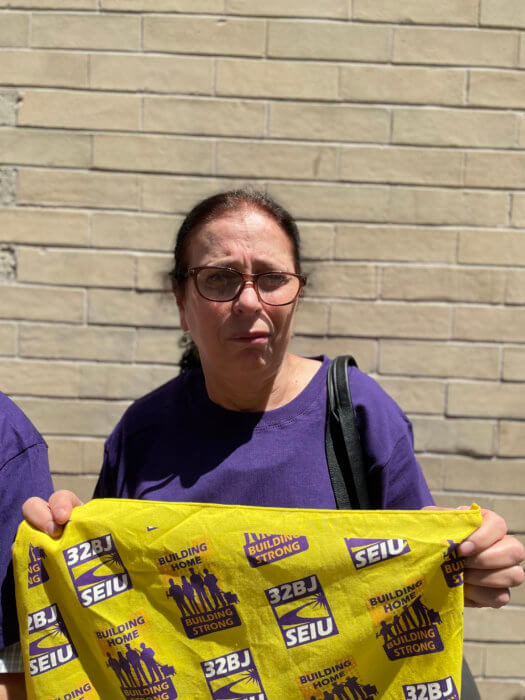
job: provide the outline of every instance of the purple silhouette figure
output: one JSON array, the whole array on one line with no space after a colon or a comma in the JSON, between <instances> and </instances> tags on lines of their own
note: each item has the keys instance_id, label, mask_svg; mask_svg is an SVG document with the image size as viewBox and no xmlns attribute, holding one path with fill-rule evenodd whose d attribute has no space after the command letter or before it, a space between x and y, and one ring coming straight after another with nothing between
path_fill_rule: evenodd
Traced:
<instances>
[{"instance_id":1,"label":"purple silhouette figure","mask_svg":"<svg viewBox=\"0 0 525 700\"><path fill-rule=\"evenodd\" d=\"M412 609L415 613L417 617L417 624L422 627L430 625L431 623L430 611L423 603L419 595L412 604Z\"/></svg>"},{"instance_id":2,"label":"purple silhouette figure","mask_svg":"<svg viewBox=\"0 0 525 700\"><path fill-rule=\"evenodd\" d=\"M389 637L394 637L392 629L392 624L388 623L384 620L381 621L380 629L378 633L376 633L376 637L383 636L384 642L385 643L387 642Z\"/></svg>"},{"instance_id":3,"label":"purple silhouette figure","mask_svg":"<svg viewBox=\"0 0 525 700\"><path fill-rule=\"evenodd\" d=\"M395 614L393 618L393 629L396 634L402 634L404 630L401 624L399 615Z\"/></svg>"},{"instance_id":4,"label":"purple silhouette figure","mask_svg":"<svg viewBox=\"0 0 525 700\"><path fill-rule=\"evenodd\" d=\"M332 690L335 697L339 700L349 700L348 696L346 693L345 686L341 683L337 683L332 686Z\"/></svg>"},{"instance_id":5,"label":"purple silhouette figure","mask_svg":"<svg viewBox=\"0 0 525 700\"><path fill-rule=\"evenodd\" d=\"M182 589L180 585L174 583L174 579L170 578L169 580L170 584L169 591L165 593L168 598L171 597L175 602L178 606L182 616L190 616L192 613L187 603Z\"/></svg>"},{"instance_id":6,"label":"purple silhouette figure","mask_svg":"<svg viewBox=\"0 0 525 700\"><path fill-rule=\"evenodd\" d=\"M129 643L126 643L127 652L126 653L126 658L130 663L135 673L140 685L141 683L141 676L143 679L145 684L148 684L148 680L145 673L144 669L142 668L141 659L139 652L135 649L133 649Z\"/></svg>"},{"instance_id":7,"label":"purple silhouette figure","mask_svg":"<svg viewBox=\"0 0 525 700\"><path fill-rule=\"evenodd\" d=\"M131 671L131 665L127 659L124 656L120 650L117 654L118 656L118 661L119 665L126 677L128 681L128 686L134 686L138 684L135 680Z\"/></svg>"},{"instance_id":8,"label":"purple silhouette figure","mask_svg":"<svg viewBox=\"0 0 525 700\"><path fill-rule=\"evenodd\" d=\"M356 676L351 677L346 677L345 685L352 694L352 700L365 700L367 697L358 681Z\"/></svg>"},{"instance_id":9,"label":"purple silhouette figure","mask_svg":"<svg viewBox=\"0 0 525 700\"><path fill-rule=\"evenodd\" d=\"M152 683L154 683L157 678L159 681L163 680L163 675L162 675L160 667L158 663L154 658L155 653L154 650L146 646L146 645L143 641L140 645L141 649L140 656L150 674Z\"/></svg>"},{"instance_id":10,"label":"purple silhouette figure","mask_svg":"<svg viewBox=\"0 0 525 700\"><path fill-rule=\"evenodd\" d=\"M192 586L185 576L181 576L182 590L188 602L194 613L199 613L200 610L195 600L195 592Z\"/></svg>"},{"instance_id":11,"label":"purple silhouette figure","mask_svg":"<svg viewBox=\"0 0 525 700\"><path fill-rule=\"evenodd\" d=\"M195 572L194 568L190 568L189 570L191 573L190 582L198 597L202 607L203 611L205 611L207 607L210 611L212 608L211 604L206 594L204 587L204 581L201 575Z\"/></svg>"},{"instance_id":12,"label":"purple silhouette figure","mask_svg":"<svg viewBox=\"0 0 525 700\"><path fill-rule=\"evenodd\" d=\"M410 606L405 606L401 615L401 619L405 626L405 630L408 630L417 626L415 621L410 611Z\"/></svg>"},{"instance_id":13,"label":"purple silhouette figure","mask_svg":"<svg viewBox=\"0 0 525 700\"><path fill-rule=\"evenodd\" d=\"M334 700L334 695L326 690L325 689L323 696L323 700Z\"/></svg>"},{"instance_id":14,"label":"purple silhouette figure","mask_svg":"<svg viewBox=\"0 0 525 700\"><path fill-rule=\"evenodd\" d=\"M127 685L126 681L124 677L123 669L121 667L119 662L117 658L112 657L111 653L108 651L106 654L108 658L106 665L113 670L117 677L120 684L123 686Z\"/></svg>"},{"instance_id":15,"label":"purple silhouette figure","mask_svg":"<svg viewBox=\"0 0 525 700\"><path fill-rule=\"evenodd\" d=\"M205 568L204 571L204 584L208 589L212 597L214 605L216 609L222 606L226 606L226 602L223 596L222 592L218 586L218 580L216 576Z\"/></svg>"}]
</instances>

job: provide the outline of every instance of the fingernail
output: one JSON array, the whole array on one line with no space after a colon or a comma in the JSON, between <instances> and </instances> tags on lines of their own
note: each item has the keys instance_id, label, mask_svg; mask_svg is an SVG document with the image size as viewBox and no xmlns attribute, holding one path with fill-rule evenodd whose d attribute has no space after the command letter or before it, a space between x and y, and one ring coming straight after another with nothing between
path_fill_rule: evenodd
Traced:
<instances>
[{"instance_id":1,"label":"fingernail","mask_svg":"<svg viewBox=\"0 0 525 700\"><path fill-rule=\"evenodd\" d=\"M475 545L473 542L469 541L465 541L458 546L458 552L460 556L465 557L471 555L475 550Z\"/></svg>"},{"instance_id":2,"label":"fingernail","mask_svg":"<svg viewBox=\"0 0 525 700\"><path fill-rule=\"evenodd\" d=\"M45 527L45 532L52 537L55 537L59 535L62 528L53 521L49 521Z\"/></svg>"}]
</instances>

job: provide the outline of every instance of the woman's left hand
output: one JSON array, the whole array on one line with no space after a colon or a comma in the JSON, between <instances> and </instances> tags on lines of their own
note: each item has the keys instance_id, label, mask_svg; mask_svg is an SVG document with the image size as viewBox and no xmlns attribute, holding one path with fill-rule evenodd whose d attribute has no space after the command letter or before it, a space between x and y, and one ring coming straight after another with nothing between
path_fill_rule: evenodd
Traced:
<instances>
[{"instance_id":1,"label":"woman's left hand","mask_svg":"<svg viewBox=\"0 0 525 700\"><path fill-rule=\"evenodd\" d=\"M510 599L510 588L522 584L525 574L522 565L525 555L525 549L518 539L507 534L507 527L504 519L493 511L482 509L483 522L481 526L457 547L457 554L464 559L464 587L465 607L489 607L498 608L508 603ZM460 509L469 509L469 506L461 506Z\"/></svg>"}]
</instances>

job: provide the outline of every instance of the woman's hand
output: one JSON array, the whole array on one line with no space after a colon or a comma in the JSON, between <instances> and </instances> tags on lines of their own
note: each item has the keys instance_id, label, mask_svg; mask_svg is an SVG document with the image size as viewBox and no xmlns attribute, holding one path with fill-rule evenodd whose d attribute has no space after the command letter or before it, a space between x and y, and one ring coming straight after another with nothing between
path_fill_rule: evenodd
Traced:
<instances>
[{"instance_id":1,"label":"woman's hand","mask_svg":"<svg viewBox=\"0 0 525 700\"><path fill-rule=\"evenodd\" d=\"M465 607L489 607L498 608L508 603L510 599L510 588L521 584L525 576L522 566L525 555L524 547L516 538L507 534L507 527L504 519L493 511L482 509L483 522L481 526L458 546L456 551L459 556L464 558L464 587ZM431 506L424 509L446 510L450 509ZM467 510L470 506L462 506L458 509Z\"/></svg>"},{"instance_id":2,"label":"woman's hand","mask_svg":"<svg viewBox=\"0 0 525 700\"><path fill-rule=\"evenodd\" d=\"M26 500L22 507L22 511L25 518L33 527L45 532L53 537L59 537L62 533L64 524L69 520L73 508L83 504L80 500L73 492L65 490L61 490L52 494L47 502L38 497L32 497Z\"/></svg>"}]
</instances>

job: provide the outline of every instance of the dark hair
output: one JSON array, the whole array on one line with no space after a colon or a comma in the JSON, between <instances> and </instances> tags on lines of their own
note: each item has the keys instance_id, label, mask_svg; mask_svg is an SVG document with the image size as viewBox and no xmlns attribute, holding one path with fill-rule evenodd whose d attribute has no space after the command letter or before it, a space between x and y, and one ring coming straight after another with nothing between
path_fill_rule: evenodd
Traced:
<instances>
[{"instance_id":1,"label":"dark hair","mask_svg":"<svg viewBox=\"0 0 525 700\"><path fill-rule=\"evenodd\" d=\"M239 189L223 192L213 195L197 203L187 215L179 228L174 249L174 265L169 275L176 284L182 286L188 278L186 257L188 242L192 234L204 224L228 212L232 212L243 208L256 209L269 215L281 228L288 237L292 243L295 271L301 272L300 247L300 239L297 225L290 213L264 192L247 189ZM181 372L200 366L198 351L194 343L191 341L184 343L185 350L179 363Z\"/></svg>"}]
</instances>

